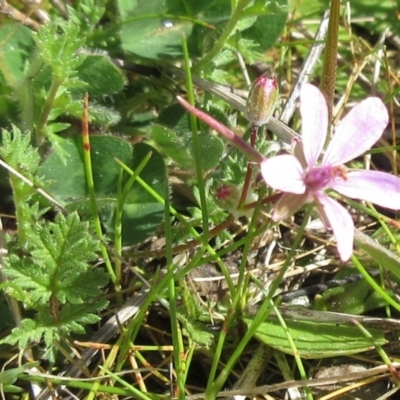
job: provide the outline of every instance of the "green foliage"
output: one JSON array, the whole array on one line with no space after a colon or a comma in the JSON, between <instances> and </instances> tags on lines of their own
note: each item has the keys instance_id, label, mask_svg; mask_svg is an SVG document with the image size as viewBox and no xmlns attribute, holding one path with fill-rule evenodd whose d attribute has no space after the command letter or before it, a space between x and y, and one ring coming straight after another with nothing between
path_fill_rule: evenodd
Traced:
<instances>
[{"instance_id":1,"label":"green foliage","mask_svg":"<svg viewBox=\"0 0 400 400\"><path fill-rule=\"evenodd\" d=\"M92 34L95 29L102 29L98 25L104 15L106 8L107 0L82 0L73 7L69 5L66 5L68 12L69 19L75 26L79 26L80 29L83 34L82 37L88 37Z\"/></svg>"},{"instance_id":2,"label":"green foliage","mask_svg":"<svg viewBox=\"0 0 400 400\"><path fill-rule=\"evenodd\" d=\"M9 23L11 24L2 24L0 28L1 47L0 58L0 64L1 80L3 85L7 85L13 88L17 88L24 76L28 61L34 42L30 30L23 25Z\"/></svg>"},{"instance_id":3,"label":"green foliage","mask_svg":"<svg viewBox=\"0 0 400 400\"><path fill-rule=\"evenodd\" d=\"M296 353L304 358L323 358L341 355L355 354L366 351L372 348L374 344L382 344L386 343L383 332L378 329L368 329L373 339L364 337L363 334L358 327L350 325L340 325L333 320L332 322L289 319L285 321L287 327L283 327L279 321L274 318L260 324L255 335L257 339L266 344L285 353L292 354ZM292 337L295 345L295 350L290 344L288 340L288 334ZM252 319L245 318L244 320L247 325L251 325Z\"/></svg>"},{"instance_id":4,"label":"green foliage","mask_svg":"<svg viewBox=\"0 0 400 400\"><path fill-rule=\"evenodd\" d=\"M39 55L39 56L44 63L49 66L57 79L62 79L66 82L68 78L72 81L77 68L83 62L83 57L76 52L83 45L83 39L78 37L79 29L73 25L66 26L62 32L59 32L59 26L52 24L46 24L34 37Z\"/></svg>"},{"instance_id":5,"label":"green foliage","mask_svg":"<svg viewBox=\"0 0 400 400\"><path fill-rule=\"evenodd\" d=\"M0 152L2 158L12 167L32 183L30 184L11 174L11 183L19 228L18 245L11 247L9 257L5 259L4 274L21 290L11 290L9 294L22 303L29 309L36 311L35 319L24 319L19 327L15 328L10 335L2 341L6 343L18 344L22 350L29 343L44 339L49 352L47 356L54 357L52 342L72 332L82 332L84 325L92 323L98 320L96 313L106 306L107 302L100 297L102 287L107 283L108 277L102 270L95 269L89 264L96 259L99 242L90 234L87 223L80 222L78 214L73 213L65 218L62 214L57 215L54 222L48 221L43 222L39 220L45 210L40 210L37 204L31 204L35 198L34 185L43 186L46 182L38 174L40 158L38 150L30 145L30 135L23 135L15 126L12 132L3 131Z\"/></svg>"},{"instance_id":6,"label":"green foliage","mask_svg":"<svg viewBox=\"0 0 400 400\"><path fill-rule=\"evenodd\" d=\"M3 129L2 134L2 147L0 147L0 154L4 161L18 173L19 173L33 184L29 184L13 174L10 175L10 181L13 191L13 198L16 210L17 220L19 227L19 237L22 247L27 239L26 233L39 217L41 213L36 206L31 206L29 201L33 200L35 192L34 185L42 186L45 183L37 173L39 167L40 159L38 149L32 147L30 143L30 135L22 135L18 128L13 127L12 133Z\"/></svg>"},{"instance_id":7,"label":"green foliage","mask_svg":"<svg viewBox=\"0 0 400 400\"><path fill-rule=\"evenodd\" d=\"M85 60L79 66L77 69L79 79L86 83L85 90L89 93L90 97L97 98L102 96L109 95L119 92L125 86L125 80L119 69L113 64L107 56L96 54L87 54Z\"/></svg>"},{"instance_id":8,"label":"green foliage","mask_svg":"<svg viewBox=\"0 0 400 400\"><path fill-rule=\"evenodd\" d=\"M55 340L59 340L61 336L68 335L73 332L84 333L82 326L96 322L100 318L95 314L106 307L107 301L100 297L102 288L108 281L107 275L100 269L93 268L90 263L97 258L98 243L89 232L87 223L80 222L77 214L73 213L66 217L61 214L56 215L55 221L33 226L27 233L27 244L24 250L24 255L11 254L5 261L4 274L21 289L23 296L17 291L10 290L9 294L23 303L28 308L36 311L35 319L25 318L20 327L14 328L12 332L3 342L13 344L17 343L22 350L30 343L44 339L46 345L49 349Z\"/></svg>"},{"instance_id":9,"label":"green foliage","mask_svg":"<svg viewBox=\"0 0 400 400\"><path fill-rule=\"evenodd\" d=\"M175 104L163 110L157 121L162 125L154 124L152 127L151 138L159 149L162 151L184 170L194 170L193 157L193 143L192 136L189 129L188 118L186 114L179 105ZM224 151L224 146L222 142L218 137L210 135L204 124L200 127L206 131L199 135L199 139L202 155L202 170L207 171L218 165ZM222 116L223 122L227 122L226 116ZM214 112L218 112L220 118L222 113L215 109Z\"/></svg>"},{"instance_id":10,"label":"green foliage","mask_svg":"<svg viewBox=\"0 0 400 400\"><path fill-rule=\"evenodd\" d=\"M39 363L34 362L32 363L27 363L22 366L17 368L13 368L5 371L0 372L0 386L2 390L6 393L21 393L23 388L14 385L20 375L24 373L26 369L36 367Z\"/></svg>"},{"instance_id":11,"label":"green foliage","mask_svg":"<svg viewBox=\"0 0 400 400\"><path fill-rule=\"evenodd\" d=\"M132 147L130 143L123 139L116 137L91 135L91 144L92 162L96 167L93 172L96 197L99 205L100 216L111 238L115 229L115 215L118 196L118 190L120 175L120 167L114 159L118 159L134 171L146 155L151 152L152 156L140 176L149 185L162 197L166 191L166 178L164 161L158 152L147 144L138 144ZM49 189L50 193L70 210L78 210L81 214L91 217L92 213L86 181L85 169L80 140L64 139L59 140L61 152L66 155L64 164L58 152L54 152L47 157L40 169L40 174L54 183ZM155 199L138 183L134 183L130 189L123 205L122 236L124 245L131 245L140 242L150 236L159 225L163 217L163 206ZM125 175L123 182L125 184L128 179Z\"/></svg>"},{"instance_id":12,"label":"green foliage","mask_svg":"<svg viewBox=\"0 0 400 400\"><path fill-rule=\"evenodd\" d=\"M126 83L122 72L115 67L106 54L93 54L88 51L83 51L84 33L79 26L70 22L61 26L55 23L45 24L40 31L34 34L22 26L15 24L6 25L0 29L0 40L5 42L5 50L2 54L3 60L0 64L0 71L5 84L9 87L8 97L3 98L2 117L20 127L23 131L27 130L35 134L36 141L40 146L46 139L51 141L55 149L58 150L58 139L56 134L67 130L70 124L58 120L66 116L80 118L82 111L82 97L87 90L92 97L91 119L104 125L117 123L121 117L112 109L100 105L105 95L120 92ZM14 100L18 101L17 108L20 113L16 114Z\"/></svg>"},{"instance_id":13,"label":"green foliage","mask_svg":"<svg viewBox=\"0 0 400 400\"><path fill-rule=\"evenodd\" d=\"M208 1L200 1L193 5L186 2L164 3L157 0L152 0L132 2L128 0L119 0L118 4L122 26L120 34L122 47L126 51L142 57L154 59L173 59L182 57L181 43L183 34L188 40L192 56L196 56L211 49L213 41L217 41L224 31L235 12L232 8L231 2L218 0ZM287 15L287 0L282 0L278 2L268 1L249 1L242 2L248 6L236 16L236 23L228 33L227 38L231 37L229 44L233 50L242 50L245 57L249 56L251 61L257 55L251 49L257 47L258 52L265 50L274 44L284 26ZM247 42L240 39L241 32L245 35ZM204 49L197 44L206 43ZM214 61L221 65L221 61ZM214 25L218 25L216 31Z\"/></svg>"},{"instance_id":14,"label":"green foliage","mask_svg":"<svg viewBox=\"0 0 400 400\"><path fill-rule=\"evenodd\" d=\"M33 180L39 167L40 157L37 149L31 146L30 135L22 135L21 131L16 127L14 126L11 132L6 130L2 130L2 145L0 148L0 155L11 167L24 174L29 179ZM20 182L22 186L25 183Z\"/></svg>"},{"instance_id":15,"label":"green foliage","mask_svg":"<svg viewBox=\"0 0 400 400\"><path fill-rule=\"evenodd\" d=\"M301 268L334 254L329 246L315 258L309 251L303 258L303 246L321 248L324 238L314 231L296 250L296 261L288 251L298 227L271 228L270 217L271 203L264 202L256 219L232 221L214 198L224 182L241 192L249 162L201 121L194 122L176 101L176 94L186 97L226 126L249 142L248 120L237 110L210 93L217 89L233 100L224 83L233 90L246 88L244 68L253 76L259 73L253 64L262 60L277 76L285 98L297 80L298 71L311 47L318 20L329 4L328 0L308 1L268 0L81 0L67 3L46 1L39 5L51 20L34 33L19 21L3 18L0 28L0 125L5 128L0 137L0 160L21 175L1 171L1 212L7 231L7 255L4 259L4 296L0 299L2 344L18 345L25 357L29 350L54 362L54 370L64 372L66 361L55 349L66 346L64 340L89 333L92 323L102 330L110 313L121 311L127 292L135 298L136 290L147 289L139 313L114 334L119 359L114 363L115 350L104 352L114 380L104 391L130 398L136 394L122 376L131 342L141 347L144 323L152 328L152 305L156 301L167 307L172 329L166 324L153 327L164 332L165 344L173 346L172 364L177 398L184 398L187 387L202 387L205 398L214 398L235 375L248 375L237 367L248 362L247 342L254 336L277 352L296 355L310 359L356 353L382 345L392 338L372 326L369 339L355 327L327 320L325 311L314 320L291 315L285 316L286 329L273 317L240 317L246 314L246 302L266 295L254 286L264 259L283 272L289 264ZM365 98L367 83L377 81L375 44L387 25L398 34L394 1L352 1L350 5L352 24L340 28L342 64L338 67L337 93ZM395 254L399 238L392 231L386 244L382 239L358 241L357 251L372 265L391 270L392 286L381 293L366 280L325 293L325 307L354 314L394 302L400 260ZM29 379L26 369L33 366L10 367L9 371L0 372L0 390L26 395L25 385L18 386L18 378ZM213 282L220 276L194 276L184 291L176 290L188 273L205 263L219 266L215 273L225 275L225 282ZM248 192L265 196L273 203L277 197L264 185L254 164ZM398 91L388 82L391 72L382 70L376 91L383 98L393 98ZM163 352L161 359L171 356L157 344L136 352L135 357L143 366L155 362L149 351ZM83 97L89 93L89 145L82 146ZM259 153L266 155L276 132L259 132L255 143ZM82 392L72 394L82 399L84 387L92 390L91 396L99 396L96 382L75 382ZM18 319L6 300L16 302L23 319ZM205 373L190 380L198 360ZM184 65L192 67L194 86L183 72ZM363 77L362 85L352 87L348 77ZM107 306L106 298L115 298L112 309L100 314ZM391 65L394 48L389 50L386 65ZM141 393L138 398L157 398L151 393ZM282 372L284 380L297 378L298 370L292 377ZM291 221L297 225L303 216L299 214ZM98 365L93 357L89 369ZM371 218L382 220L378 212ZM182 49L186 40L188 55ZM202 285L208 279L215 285ZM318 69L311 74L318 80ZM239 54L246 65L238 63ZM163 375L162 386L169 380ZM93 177L93 191L88 178ZM157 374L164 374L162 364ZM268 360L262 368L272 366Z\"/></svg>"}]
</instances>

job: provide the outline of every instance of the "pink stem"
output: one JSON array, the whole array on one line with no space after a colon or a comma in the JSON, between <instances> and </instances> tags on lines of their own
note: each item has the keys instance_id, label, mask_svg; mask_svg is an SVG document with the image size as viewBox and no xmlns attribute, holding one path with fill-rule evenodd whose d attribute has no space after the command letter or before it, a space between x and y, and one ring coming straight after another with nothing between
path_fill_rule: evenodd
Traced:
<instances>
[{"instance_id":1,"label":"pink stem","mask_svg":"<svg viewBox=\"0 0 400 400\"><path fill-rule=\"evenodd\" d=\"M253 169L253 166L250 162L247 167L247 169L244 183L239 203L239 209L243 208L242 207L245 203L250 186L251 182L252 173ZM259 126L253 125L251 127L251 134L250 143L252 148L255 148L256 140L257 135Z\"/></svg>"},{"instance_id":2,"label":"pink stem","mask_svg":"<svg viewBox=\"0 0 400 400\"><path fill-rule=\"evenodd\" d=\"M256 150L224 125L213 118L204 112L198 109L191 105L185 100L181 97L177 95L177 99L182 106L188 111L204 122L213 129L218 132L231 142L231 144L242 152L252 161L258 163L265 161L265 157Z\"/></svg>"}]
</instances>

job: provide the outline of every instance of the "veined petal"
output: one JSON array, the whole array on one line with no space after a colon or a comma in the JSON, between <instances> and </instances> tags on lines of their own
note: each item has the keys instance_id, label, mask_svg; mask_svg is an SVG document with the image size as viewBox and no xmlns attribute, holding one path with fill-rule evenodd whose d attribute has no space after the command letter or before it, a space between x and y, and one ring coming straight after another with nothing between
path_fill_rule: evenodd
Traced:
<instances>
[{"instance_id":1,"label":"veined petal","mask_svg":"<svg viewBox=\"0 0 400 400\"><path fill-rule=\"evenodd\" d=\"M328 124L328 112L325 98L319 89L313 85L309 84L304 84L301 86L300 99L300 111L302 119L302 138L304 154L308 166L310 167L314 166L320 154L326 139Z\"/></svg>"},{"instance_id":2,"label":"veined petal","mask_svg":"<svg viewBox=\"0 0 400 400\"><path fill-rule=\"evenodd\" d=\"M321 216L322 220L329 221L330 226L332 229L337 242L337 247L340 258L343 262L348 260L352 254L353 250L354 234L354 224L350 215L345 208L336 201L323 193L318 193L318 200L320 204L319 209L322 215Z\"/></svg>"},{"instance_id":3,"label":"veined petal","mask_svg":"<svg viewBox=\"0 0 400 400\"><path fill-rule=\"evenodd\" d=\"M376 97L370 97L356 105L345 117L338 125L323 158L322 164L335 166L344 164L362 154L372 146L381 136L388 123L388 113L386 108L382 101Z\"/></svg>"},{"instance_id":4,"label":"veined petal","mask_svg":"<svg viewBox=\"0 0 400 400\"><path fill-rule=\"evenodd\" d=\"M306 194L299 194L285 193L281 198L276 204L272 213L272 219L275 221L283 220L294 214L298 210L305 204L310 201L309 195L305 193Z\"/></svg>"},{"instance_id":5,"label":"veined petal","mask_svg":"<svg viewBox=\"0 0 400 400\"><path fill-rule=\"evenodd\" d=\"M384 172L361 170L359 171L352 171L348 172L345 180L339 177L333 180L329 186L341 194L348 197L368 201L380 206L392 209L400 209L400 179L397 177Z\"/></svg>"},{"instance_id":6,"label":"veined petal","mask_svg":"<svg viewBox=\"0 0 400 400\"><path fill-rule=\"evenodd\" d=\"M299 161L293 155L281 155L272 157L262 162L260 166L263 178L268 185L274 189L292 193L300 194L305 192L305 186L303 177L304 173L303 169Z\"/></svg>"}]
</instances>

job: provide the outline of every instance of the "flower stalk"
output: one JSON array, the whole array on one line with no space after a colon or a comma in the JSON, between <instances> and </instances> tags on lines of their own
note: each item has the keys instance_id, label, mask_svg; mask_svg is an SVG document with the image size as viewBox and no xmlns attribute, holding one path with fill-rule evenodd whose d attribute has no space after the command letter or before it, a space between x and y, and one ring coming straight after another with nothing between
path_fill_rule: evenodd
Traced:
<instances>
[{"instance_id":1,"label":"flower stalk","mask_svg":"<svg viewBox=\"0 0 400 400\"><path fill-rule=\"evenodd\" d=\"M278 155L267 159L254 148L245 142L226 127L203 112L190 105L181 98L177 98L185 108L221 134L253 161L260 164L261 174L267 185L282 194L272 211L272 220L279 221L288 218L306 204L313 204L326 228L332 230L337 242L337 247L340 258L343 262L348 261L352 255L355 229L351 215L340 203L327 194L332 190L348 198L367 201L386 208L396 210L400 209L400 179L394 175L378 171L348 169L345 164L358 157L371 148L381 136L389 121L389 115L383 102L378 97L369 97L355 106L338 125L321 161L319 159L327 136L329 123L327 102L321 91L311 84L303 84L301 88L300 101L300 111L302 119L302 134L301 141L296 141L293 154Z\"/></svg>"},{"instance_id":2,"label":"flower stalk","mask_svg":"<svg viewBox=\"0 0 400 400\"><path fill-rule=\"evenodd\" d=\"M307 203L313 203L321 219L327 228L332 230L336 238L339 255L342 261L347 261L352 256L354 237L354 224L350 214L339 202L331 198L326 192L333 190L344 196L374 203L383 207L396 210L400 208L400 178L381 171L351 170L343 165L363 154L379 139L388 123L389 117L385 105L378 97L370 97L355 106L338 125L320 164L318 160L327 136L329 123L327 106L324 95L313 85L303 83L300 96L300 110L302 118L302 142L297 144L294 155L278 155L261 163L261 173L266 183L273 188L285 192L273 210L272 217L275 221L286 219Z\"/></svg>"},{"instance_id":3,"label":"flower stalk","mask_svg":"<svg viewBox=\"0 0 400 400\"><path fill-rule=\"evenodd\" d=\"M259 153L259 152L238 136L232 131L224 125L206 113L189 104L186 100L179 96L177 96L177 99L182 106L188 111L194 115L205 123L213 129L220 133L224 137L231 142L231 144L241 151L252 161L256 163L260 163L265 160L265 157Z\"/></svg>"}]
</instances>

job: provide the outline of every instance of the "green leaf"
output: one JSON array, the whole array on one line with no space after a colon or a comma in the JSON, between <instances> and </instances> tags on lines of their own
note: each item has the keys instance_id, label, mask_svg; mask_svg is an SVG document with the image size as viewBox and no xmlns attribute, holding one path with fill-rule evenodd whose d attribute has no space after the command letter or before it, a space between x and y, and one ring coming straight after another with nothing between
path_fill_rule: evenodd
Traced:
<instances>
[{"instance_id":1,"label":"green leaf","mask_svg":"<svg viewBox=\"0 0 400 400\"><path fill-rule=\"evenodd\" d=\"M184 168L194 170L193 157L193 144L191 131L188 116L185 110L178 104L174 104L163 110L158 119L159 125L153 125L151 137L159 149ZM199 137L200 148L202 157L202 170L207 171L218 165L224 152L225 146L223 142L217 137L211 134L208 126L201 122L199 125L200 132ZM225 114L220 110L210 106L209 114L224 124L229 126L229 122ZM164 124L164 127L159 126Z\"/></svg>"},{"instance_id":2,"label":"green leaf","mask_svg":"<svg viewBox=\"0 0 400 400\"><path fill-rule=\"evenodd\" d=\"M0 385L5 385L14 383L18 378L18 376L25 370L21 367L19 368L15 368L1 372L0 373Z\"/></svg>"},{"instance_id":3,"label":"green leaf","mask_svg":"<svg viewBox=\"0 0 400 400\"><path fill-rule=\"evenodd\" d=\"M166 3L158 0L137 0L133 2L126 0L119 0L118 4L123 25L120 32L121 43L124 50L142 57L155 59L178 58L182 56L182 35L189 36L193 23L186 20L163 17L159 14L168 14L168 8Z\"/></svg>"},{"instance_id":4,"label":"green leaf","mask_svg":"<svg viewBox=\"0 0 400 400\"><path fill-rule=\"evenodd\" d=\"M364 314L372 310L386 306L386 303L379 293L373 290L368 282L364 280L359 280L355 282L350 282L344 285L325 290L318 299L318 304L320 301L318 308L334 312L358 315ZM341 268L336 275L334 279L342 279L351 274L354 274L354 268Z\"/></svg>"},{"instance_id":5,"label":"green leaf","mask_svg":"<svg viewBox=\"0 0 400 400\"><path fill-rule=\"evenodd\" d=\"M241 33L242 37L246 39L251 40L259 46L257 49L260 53L264 52L274 45L278 39L285 25L288 14L287 0L280 0L274 3L278 3L278 7L269 14L267 15L262 15L258 17L253 25Z\"/></svg>"},{"instance_id":6,"label":"green leaf","mask_svg":"<svg viewBox=\"0 0 400 400\"><path fill-rule=\"evenodd\" d=\"M34 320L30 319L23 319L20 326L12 330L11 334L6 337L0 341L0 343L6 343L14 345L17 343L20 350L26 349L26 348L30 342L39 342L45 336L46 345L50 346L55 338L57 340L59 337L55 328L47 326L41 326L37 324Z\"/></svg>"},{"instance_id":7,"label":"green leaf","mask_svg":"<svg viewBox=\"0 0 400 400\"><path fill-rule=\"evenodd\" d=\"M366 252L374 261L376 263L383 266L395 275L399 280L400 276L400 257L380 244L380 243L362 232L356 231L355 236L356 245Z\"/></svg>"},{"instance_id":8,"label":"green leaf","mask_svg":"<svg viewBox=\"0 0 400 400\"><path fill-rule=\"evenodd\" d=\"M100 317L94 313L107 307L108 301L103 298L97 297L80 305L72 304L68 304L61 308L58 315L60 321L59 328L63 333L68 334L72 332L77 333L84 333L85 331L84 326L96 323L100 320Z\"/></svg>"},{"instance_id":9,"label":"green leaf","mask_svg":"<svg viewBox=\"0 0 400 400\"><path fill-rule=\"evenodd\" d=\"M192 23L186 21L172 20L152 17L148 19L142 19L126 23L121 30L121 40L123 49L128 52L132 53L145 58L158 59L173 59L182 57L182 36L189 36L192 28Z\"/></svg>"},{"instance_id":10,"label":"green leaf","mask_svg":"<svg viewBox=\"0 0 400 400\"><path fill-rule=\"evenodd\" d=\"M96 259L99 241L92 236L89 231L89 224L80 222L76 212L65 217L61 214L56 215L54 223L46 221L43 225L35 224L32 228L25 228L28 236L27 243L24 248L23 256L12 253L5 261L4 273L14 284L20 287L18 291L9 287L7 293L36 311L35 319L24 319L19 327L12 330L11 334L4 339L3 343L18 344L20 349L24 349L30 343L44 340L47 347L46 356L54 360L55 352L53 345L53 341L72 332L83 333L86 325L99 321L97 313L106 307L108 302L101 295L101 289L108 281L108 275L100 268L94 268L91 263Z\"/></svg>"},{"instance_id":11,"label":"green leaf","mask_svg":"<svg viewBox=\"0 0 400 400\"><path fill-rule=\"evenodd\" d=\"M0 70L2 77L3 85L4 83L16 89L24 77L24 73L27 67L28 59L32 50L34 43L32 36L32 32L26 27L21 24L13 23L6 23L3 20L0 29L0 49Z\"/></svg>"},{"instance_id":12,"label":"green leaf","mask_svg":"<svg viewBox=\"0 0 400 400\"><path fill-rule=\"evenodd\" d=\"M183 319L183 333L185 334L198 345L203 347L210 348L215 342L215 335L209 331L203 323L198 322L194 321L190 321L187 319Z\"/></svg>"},{"instance_id":13,"label":"green leaf","mask_svg":"<svg viewBox=\"0 0 400 400\"><path fill-rule=\"evenodd\" d=\"M80 222L77 214L71 214L66 218L58 213L54 223L50 222L42 226L35 227L30 234L27 250L32 254L20 260L16 255L11 255L5 269L5 274L28 293L27 299L31 301L31 307L36 303L47 303L51 296L56 297L60 303L69 302L75 304L85 302L89 298L100 294L99 287L104 285L107 281L106 275L99 271L89 269L89 262L93 261L97 256L95 252L98 247L98 242L88 232L88 224ZM93 285L87 285L87 282L93 280Z\"/></svg>"},{"instance_id":14,"label":"green leaf","mask_svg":"<svg viewBox=\"0 0 400 400\"><path fill-rule=\"evenodd\" d=\"M54 152L48 156L40 168L39 173L54 183L49 190L51 194L61 201L65 204L71 204L75 202L88 199L88 193L85 174L81 137L79 136L74 139L59 139L59 145L65 155L65 165L61 160L59 154ZM100 200L116 194L117 190L119 172L120 168L115 161L115 157L119 159L126 164L130 165L132 161L132 149L130 144L123 139L109 136L103 136L91 135L91 153L96 194Z\"/></svg>"},{"instance_id":15,"label":"green leaf","mask_svg":"<svg viewBox=\"0 0 400 400\"><path fill-rule=\"evenodd\" d=\"M193 162L193 144L191 134L182 135L178 136L175 132L165 127L158 125L153 125L151 136L157 147L184 169L192 170L196 169ZM211 169L218 165L222 156L224 150L224 146L221 140L218 138L209 134L201 134L198 136L200 145L202 158L201 159L203 172Z\"/></svg>"},{"instance_id":16,"label":"green leaf","mask_svg":"<svg viewBox=\"0 0 400 400\"><path fill-rule=\"evenodd\" d=\"M64 32L59 34L60 27L52 22L44 25L34 37L41 59L52 68L54 74L58 77L65 79L70 75L76 72L76 68L81 64L85 57L77 53L77 51L83 44L83 39L78 37L79 29L71 24L64 27Z\"/></svg>"},{"instance_id":17,"label":"green leaf","mask_svg":"<svg viewBox=\"0 0 400 400\"><path fill-rule=\"evenodd\" d=\"M1 134L2 140L2 146L0 146L0 156L12 167L25 175L28 179L33 179L35 174L39 167L40 157L37 149L31 146L31 136L28 134L22 135L21 131L17 127L13 127L12 131L2 130Z\"/></svg>"},{"instance_id":18,"label":"green leaf","mask_svg":"<svg viewBox=\"0 0 400 400\"><path fill-rule=\"evenodd\" d=\"M80 79L88 84L88 85L85 89L91 97L104 96L102 95L112 94L122 90L125 84L125 79L120 70L111 62L109 58L103 55L92 55L87 56L83 63L78 68L78 74Z\"/></svg>"},{"instance_id":19,"label":"green leaf","mask_svg":"<svg viewBox=\"0 0 400 400\"><path fill-rule=\"evenodd\" d=\"M109 136L103 136L91 135L91 154L96 195L102 219L109 235L114 232L114 215L116 206L120 168L114 159L117 158L133 170L138 166L145 155L152 151L152 156L149 162L140 175L158 194L164 197L166 192L166 173L164 161L159 153L153 148L144 144L139 144L132 147L130 143L120 138ZM88 195L80 138L74 139L63 139L60 145L64 150L66 161L64 165L58 153L52 153L43 164L39 173L55 183L48 191L56 198L71 209L76 209L85 214L91 215L91 208ZM128 194L124 208L122 231L123 243L129 245L139 242L151 236L162 220L163 216L163 206L154 199L145 189L135 182Z\"/></svg>"},{"instance_id":20,"label":"green leaf","mask_svg":"<svg viewBox=\"0 0 400 400\"><path fill-rule=\"evenodd\" d=\"M315 359L354 354L373 349L374 347L370 340L364 337L360 329L355 326L317 321L310 321L289 319L285 319L290 334L293 339L299 355L303 358ZM293 355L293 350L287 338L287 333L276 318L271 317L271 319L262 323L257 329L255 337L262 342L282 352ZM369 328L368 330L378 344L382 345L386 343L383 332L377 329ZM244 318L244 322L248 325L252 324L252 319Z\"/></svg>"},{"instance_id":21,"label":"green leaf","mask_svg":"<svg viewBox=\"0 0 400 400\"><path fill-rule=\"evenodd\" d=\"M164 205L159 202L136 181L130 190L123 207L122 224L122 237L124 245L129 245L139 243L152 235L162 221L164 214ZM165 163L161 155L152 147L143 143L139 143L133 147L133 154L131 168L134 172L138 167L144 158L150 151L152 153L151 158L142 171L139 177L159 195L164 198L167 191L167 183ZM113 214L111 219L107 221L104 218L104 225L108 228L110 233L114 231L115 214Z\"/></svg>"},{"instance_id":22,"label":"green leaf","mask_svg":"<svg viewBox=\"0 0 400 400\"><path fill-rule=\"evenodd\" d=\"M26 369L29 369L37 366L40 363L34 362L25 364L20 367L7 370L0 372L0 386L2 390L7 393L21 393L22 389L12 384L24 373Z\"/></svg>"},{"instance_id":23,"label":"green leaf","mask_svg":"<svg viewBox=\"0 0 400 400\"><path fill-rule=\"evenodd\" d=\"M99 104L94 101L91 101L89 106L90 116L90 121L97 124L101 126L113 125L119 122L121 118L120 114L114 110L110 107L106 107ZM81 98L84 96L79 96L79 100L68 99L64 99L64 102L57 98L57 109L53 109L53 111L61 112L61 114L68 114L80 120L82 116L82 103ZM77 89L76 94L78 95L79 91Z\"/></svg>"},{"instance_id":24,"label":"green leaf","mask_svg":"<svg viewBox=\"0 0 400 400\"><path fill-rule=\"evenodd\" d=\"M37 173L39 166L40 158L39 153L37 148L33 148L30 143L31 137L29 134L22 135L20 130L13 125L11 132L4 130L1 132L2 140L2 146L0 146L0 155L3 159L7 163L18 172L31 181L40 187L44 186L45 182ZM35 193L35 188L10 173L9 180L13 188L13 194L14 200L17 210L17 214L21 218L17 221L20 225L19 231L21 240L21 234L23 237L24 224L28 222L35 210L27 206L30 200Z\"/></svg>"},{"instance_id":25,"label":"green leaf","mask_svg":"<svg viewBox=\"0 0 400 400\"><path fill-rule=\"evenodd\" d=\"M152 127L151 138L154 142L157 148L168 156L178 164L184 168L193 168L193 161L188 153L188 149L183 142L182 138L179 138L176 133L172 130L160 125L154 124Z\"/></svg>"}]
</instances>

